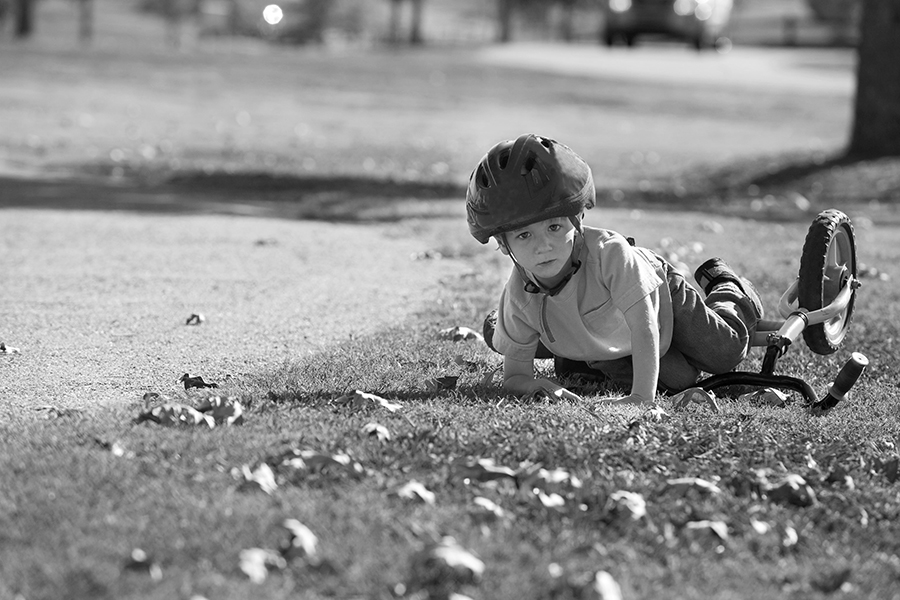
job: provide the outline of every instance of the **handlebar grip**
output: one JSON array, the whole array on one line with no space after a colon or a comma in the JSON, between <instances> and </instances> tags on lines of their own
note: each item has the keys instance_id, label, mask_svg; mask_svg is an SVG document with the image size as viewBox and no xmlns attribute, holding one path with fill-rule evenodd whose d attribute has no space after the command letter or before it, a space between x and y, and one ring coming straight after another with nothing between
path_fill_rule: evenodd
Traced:
<instances>
[{"instance_id":1,"label":"handlebar grip","mask_svg":"<svg viewBox=\"0 0 900 600\"><path fill-rule=\"evenodd\" d=\"M814 405L815 409L822 411L828 410L832 408L845 397L856 382L868 364L868 360L862 353L854 352L844 365L838 374L835 380L830 387L827 393L819 402Z\"/></svg>"}]
</instances>

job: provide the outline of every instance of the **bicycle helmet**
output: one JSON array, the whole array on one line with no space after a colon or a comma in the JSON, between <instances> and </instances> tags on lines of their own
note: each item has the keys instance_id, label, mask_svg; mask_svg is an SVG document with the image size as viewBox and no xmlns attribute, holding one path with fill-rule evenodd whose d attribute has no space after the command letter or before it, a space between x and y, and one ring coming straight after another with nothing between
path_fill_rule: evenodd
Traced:
<instances>
[{"instance_id":1,"label":"bicycle helmet","mask_svg":"<svg viewBox=\"0 0 900 600\"><path fill-rule=\"evenodd\" d=\"M514 140L509 140L496 144L481 160L470 176L466 198L467 217L470 233L484 245L491 237L547 219L558 217L576 218L585 210L595 206L595 189L590 168L576 153L566 146L551 139L531 134L524 134Z\"/></svg>"}]
</instances>

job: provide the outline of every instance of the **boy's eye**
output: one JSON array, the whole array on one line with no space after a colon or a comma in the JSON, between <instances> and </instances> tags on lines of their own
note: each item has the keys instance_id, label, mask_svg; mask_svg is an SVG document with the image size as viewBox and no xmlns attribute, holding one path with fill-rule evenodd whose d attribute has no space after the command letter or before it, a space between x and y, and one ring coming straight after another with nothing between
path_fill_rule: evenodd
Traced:
<instances>
[{"instance_id":1,"label":"boy's eye","mask_svg":"<svg viewBox=\"0 0 900 600\"><path fill-rule=\"evenodd\" d=\"M530 232L522 232L515 237L518 239L523 240L528 238L529 235L530 237Z\"/></svg>"},{"instance_id":2,"label":"boy's eye","mask_svg":"<svg viewBox=\"0 0 900 600\"><path fill-rule=\"evenodd\" d=\"M555 232L561 229L561 225L557 223L553 223L555 224L551 224L548 228L550 232Z\"/></svg>"}]
</instances>

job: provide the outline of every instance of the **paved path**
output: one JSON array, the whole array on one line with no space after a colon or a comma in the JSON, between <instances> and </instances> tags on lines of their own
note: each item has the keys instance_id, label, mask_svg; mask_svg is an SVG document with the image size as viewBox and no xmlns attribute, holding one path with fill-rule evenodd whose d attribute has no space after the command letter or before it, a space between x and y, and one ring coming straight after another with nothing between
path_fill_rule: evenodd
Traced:
<instances>
[{"instance_id":1,"label":"paved path","mask_svg":"<svg viewBox=\"0 0 900 600\"><path fill-rule=\"evenodd\" d=\"M170 394L178 390L177 378L185 371L216 381L248 374L259 375L350 336L367 334L396 323L434 297L439 278L461 267L458 261L414 261L410 255L434 247L436 241L411 232L403 225L347 225L250 217L153 215L123 212L0 209L0 340L22 351L18 356L0 356L0 401L5 409L43 404L70 406L137 400L148 389ZM191 313L203 313L207 320L200 326L184 325Z\"/></svg>"},{"instance_id":2,"label":"paved path","mask_svg":"<svg viewBox=\"0 0 900 600\"><path fill-rule=\"evenodd\" d=\"M487 46L481 53L483 61L514 67L617 80L643 81L657 83L693 83L699 86L730 87L815 94L824 93L851 94L855 86L855 52L848 49L834 49L735 47L726 53L711 51L701 52L675 44L662 43L642 45L631 49L620 47L607 48L599 45L519 44Z\"/></svg>"}]
</instances>

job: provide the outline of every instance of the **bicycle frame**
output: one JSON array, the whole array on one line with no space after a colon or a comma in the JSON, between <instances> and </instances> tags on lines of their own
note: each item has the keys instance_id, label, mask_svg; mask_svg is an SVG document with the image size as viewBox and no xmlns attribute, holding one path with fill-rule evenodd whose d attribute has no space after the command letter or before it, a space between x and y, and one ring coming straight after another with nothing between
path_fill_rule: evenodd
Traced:
<instances>
[{"instance_id":1,"label":"bicycle frame","mask_svg":"<svg viewBox=\"0 0 900 600\"><path fill-rule=\"evenodd\" d=\"M699 386L708 391L728 385L738 385L765 386L796 391L802 394L810 405L818 405L825 409L831 406L822 406L825 400L819 401L814 391L809 384L800 378L774 374L776 360L784 355L788 348L802 333L808 326L826 323L839 316L847 309L854 292L861 285L857 278L850 276L832 302L818 310L810 311L797 307L797 292L799 280L795 280L783 294L778 308L783 320L761 320L751 342L752 347L767 347L760 372L756 373L736 371L713 376L700 382Z\"/></svg>"},{"instance_id":2,"label":"bicycle frame","mask_svg":"<svg viewBox=\"0 0 900 600\"><path fill-rule=\"evenodd\" d=\"M773 335L794 341L798 338L804 329L808 326L827 322L842 314L847 308L852 297L854 289L858 288L860 284L856 278L850 277L845 283L841 290L830 304L818 310L810 311L797 307L797 292L799 279L795 279L782 296L779 302L778 309L783 319L779 321L775 320L761 320L753 337L752 346L757 347L769 345L770 339Z\"/></svg>"}]
</instances>

